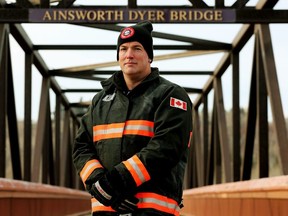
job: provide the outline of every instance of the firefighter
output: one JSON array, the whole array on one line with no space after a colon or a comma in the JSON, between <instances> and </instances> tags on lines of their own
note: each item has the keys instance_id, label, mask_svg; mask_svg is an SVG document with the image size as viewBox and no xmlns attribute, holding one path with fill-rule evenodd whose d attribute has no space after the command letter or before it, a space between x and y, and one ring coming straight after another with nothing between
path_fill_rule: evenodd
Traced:
<instances>
[{"instance_id":1,"label":"firefighter","mask_svg":"<svg viewBox=\"0 0 288 216\"><path fill-rule=\"evenodd\" d=\"M192 134L192 104L185 90L178 85L167 80L159 75L158 68L150 67L153 60L153 43L152 34L153 27L150 21L143 21L137 24L121 29L117 44L117 57L121 70L114 73L110 78L101 82L103 89L94 96L87 112L82 118L73 147L73 161L87 191L91 194L92 210L92 215L123 215L146 216L161 215L166 216L179 215L182 198L184 173Z\"/></svg>"}]
</instances>

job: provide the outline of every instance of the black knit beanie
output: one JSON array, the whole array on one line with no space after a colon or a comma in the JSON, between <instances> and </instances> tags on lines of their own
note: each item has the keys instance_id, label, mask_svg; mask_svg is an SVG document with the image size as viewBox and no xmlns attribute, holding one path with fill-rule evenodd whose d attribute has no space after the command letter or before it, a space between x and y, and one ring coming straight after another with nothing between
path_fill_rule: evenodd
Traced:
<instances>
[{"instance_id":1,"label":"black knit beanie","mask_svg":"<svg viewBox=\"0 0 288 216\"><path fill-rule=\"evenodd\" d=\"M153 59L153 41L151 33L153 29L152 23L148 21L142 21L132 26L126 27L122 29L118 38L117 47L117 62L119 59L119 48L121 44L128 42L136 41L140 43L141 43L148 55L148 56L151 60L152 63Z\"/></svg>"}]
</instances>

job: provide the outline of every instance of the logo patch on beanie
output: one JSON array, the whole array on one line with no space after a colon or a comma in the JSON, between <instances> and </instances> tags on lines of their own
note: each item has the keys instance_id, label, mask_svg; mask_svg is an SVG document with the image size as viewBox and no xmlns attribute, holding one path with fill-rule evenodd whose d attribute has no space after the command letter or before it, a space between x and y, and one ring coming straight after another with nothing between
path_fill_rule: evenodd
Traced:
<instances>
[{"instance_id":1,"label":"logo patch on beanie","mask_svg":"<svg viewBox=\"0 0 288 216\"><path fill-rule=\"evenodd\" d=\"M122 31L120 36L122 40L123 39L124 39L132 37L134 35L135 31L133 28L129 27L126 28L122 30L124 31Z\"/></svg>"}]
</instances>

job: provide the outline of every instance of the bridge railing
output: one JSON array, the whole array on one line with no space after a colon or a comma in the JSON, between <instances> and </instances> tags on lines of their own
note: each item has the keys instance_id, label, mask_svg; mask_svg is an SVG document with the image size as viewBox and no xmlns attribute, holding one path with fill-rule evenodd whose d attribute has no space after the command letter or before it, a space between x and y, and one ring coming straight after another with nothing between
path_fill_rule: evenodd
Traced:
<instances>
[{"instance_id":1,"label":"bridge railing","mask_svg":"<svg viewBox=\"0 0 288 216\"><path fill-rule=\"evenodd\" d=\"M280 216L286 216L288 211L288 176L273 177L244 181L219 184L190 189L184 191L184 207L181 211L181 215L186 216L195 215L199 216L206 215L220 216L221 215L230 216L239 215L252 216L256 215L267 216L275 215ZM82 191L44 184L36 183L0 178L0 215L44 216L57 215L80 215L85 211L88 216L90 209L90 195Z\"/></svg>"},{"instance_id":2,"label":"bridge railing","mask_svg":"<svg viewBox=\"0 0 288 216\"><path fill-rule=\"evenodd\" d=\"M237 182L219 184L190 189L184 191L184 207L180 215L187 216L195 215L200 216L208 215L219 216L243 216L269 216L273 215L282 216L286 216L288 211L288 176L276 176L278 177L273 177Z\"/></svg>"},{"instance_id":3,"label":"bridge railing","mask_svg":"<svg viewBox=\"0 0 288 216\"><path fill-rule=\"evenodd\" d=\"M91 209L90 195L88 193L78 190L44 184L15 180L0 178L0 215L4 215L6 216L10 215L35 216L52 216L76 215L80 212L89 212Z\"/></svg>"}]
</instances>

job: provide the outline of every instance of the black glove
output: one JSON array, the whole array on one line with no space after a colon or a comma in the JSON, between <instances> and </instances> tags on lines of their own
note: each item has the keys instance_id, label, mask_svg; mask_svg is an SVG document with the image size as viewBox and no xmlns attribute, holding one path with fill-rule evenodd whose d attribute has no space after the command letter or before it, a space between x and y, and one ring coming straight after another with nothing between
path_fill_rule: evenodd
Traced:
<instances>
[{"instance_id":1,"label":"black glove","mask_svg":"<svg viewBox=\"0 0 288 216\"><path fill-rule=\"evenodd\" d=\"M115 201L119 199L120 195L118 192L113 189L108 179L106 174L104 174L100 179L93 184L91 189L90 191L92 196L93 196L101 203L106 206L113 206L111 205L115 203Z\"/></svg>"},{"instance_id":2,"label":"black glove","mask_svg":"<svg viewBox=\"0 0 288 216\"><path fill-rule=\"evenodd\" d=\"M121 213L121 214L134 212L137 208L137 204L139 201L139 199L133 196L127 198L125 198L121 200L117 201L111 206L116 212Z\"/></svg>"},{"instance_id":3,"label":"black glove","mask_svg":"<svg viewBox=\"0 0 288 216\"><path fill-rule=\"evenodd\" d=\"M135 211L137 208L137 204L139 201L136 197L132 196L128 196L123 185L121 177L116 169L113 169L113 170L102 175L97 182L93 184L90 190L91 195L95 197L99 202L106 206L110 206L115 210L120 213L127 213Z\"/></svg>"}]
</instances>

